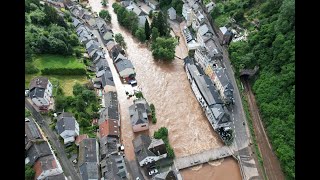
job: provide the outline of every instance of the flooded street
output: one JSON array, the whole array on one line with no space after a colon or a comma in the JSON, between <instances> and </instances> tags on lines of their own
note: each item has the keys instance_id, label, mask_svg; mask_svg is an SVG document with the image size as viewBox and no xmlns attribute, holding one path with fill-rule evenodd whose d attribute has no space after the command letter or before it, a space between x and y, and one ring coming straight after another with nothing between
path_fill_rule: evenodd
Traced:
<instances>
[{"instance_id":1,"label":"flooded street","mask_svg":"<svg viewBox=\"0 0 320 180\"><path fill-rule=\"evenodd\" d=\"M112 28L114 33L121 33L128 47L126 51L129 60L131 60L136 70L136 78L138 85L142 90L143 94L147 101L155 105L157 120L156 124L149 123L150 127L149 131L143 132L152 136L155 131L162 127L167 127L169 132L169 140L177 157L185 156L206 150L220 147L223 145L216 132L214 132L203 112L192 91L184 69L182 60L176 59L171 63L158 62L153 59L151 51L144 44L140 44L133 36L118 24L116 15L113 10L112 4L116 0L109 0L109 5L107 9L111 15L112 19ZM134 134L131 127L128 108L133 103L131 99L127 99L123 85L120 80L110 58L107 58L114 77L117 90L121 116L121 130L122 142L125 146L125 153L128 160L135 159L134 154L132 140L138 134ZM217 163L217 166L212 166L207 164L199 167L190 168L182 171L182 174L185 179L215 179L241 179L237 161L228 158ZM99 12L102 8L100 0L89 0L93 12ZM182 44L176 48L177 56L184 58L187 54L185 45ZM233 173L235 178L230 178ZM182 36L180 40L182 43Z\"/></svg>"}]
</instances>

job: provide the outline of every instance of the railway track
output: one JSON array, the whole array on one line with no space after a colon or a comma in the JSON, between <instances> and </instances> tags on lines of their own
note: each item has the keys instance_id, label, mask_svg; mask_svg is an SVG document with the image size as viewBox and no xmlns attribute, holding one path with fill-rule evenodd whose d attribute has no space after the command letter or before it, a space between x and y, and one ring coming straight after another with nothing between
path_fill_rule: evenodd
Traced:
<instances>
[{"instance_id":1,"label":"railway track","mask_svg":"<svg viewBox=\"0 0 320 180\"><path fill-rule=\"evenodd\" d=\"M280 163L272 149L272 148L271 144L270 144L262 122L253 92L252 92L250 84L246 77L242 77L241 80L244 86L245 92L247 99L250 113L254 130L254 133L257 141L258 147L262 157L263 161L264 168L268 180L284 180L285 178L283 173L281 169Z\"/></svg>"}]
</instances>

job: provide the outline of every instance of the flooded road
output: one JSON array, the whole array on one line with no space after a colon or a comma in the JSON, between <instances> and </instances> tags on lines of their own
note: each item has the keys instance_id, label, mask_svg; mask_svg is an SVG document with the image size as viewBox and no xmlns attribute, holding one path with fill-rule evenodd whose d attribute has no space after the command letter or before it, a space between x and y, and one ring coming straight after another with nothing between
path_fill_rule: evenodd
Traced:
<instances>
[{"instance_id":1,"label":"flooded road","mask_svg":"<svg viewBox=\"0 0 320 180\"><path fill-rule=\"evenodd\" d=\"M152 136L155 131L162 127L167 127L169 132L169 141L172 146L177 157L185 156L206 150L220 147L223 145L216 132L214 132L203 112L192 91L184 69L182 60L176 59L171 63L158 62L153 59L151 51L147 48L145 44L141 44L126 30L118 24L116 15L113 10L112 4L116 0L109 0L109 6L106 8L109 12L112 18L112 28L114 33L121 33L128 47L126 51L129 60L131 60L136 70L136 79L147 101L155 105L157 120L156 124L150 123L149 131L143 132ZM125 146L125 153L128 160L132 160L135 158L133 149L132 140L137 135L132 132L128 108L133 103L131 99L127 99L125 93L124 86L120 81L110 58L108 60L113 74L118 94L118 98L120 106L121 122L121 130L122 142ZM186 179L195 179L188 175L194 172L199 172L198 179L205 179L205 177L213 177L201 172L211 171L215 171L215 179L224 179L225 172L238 174L240 176L238 165L235 161L225 160L217 166L204 165L197 170L188 169L184 170L183 177ZM99 0L89 0L93 12L99 12L102 8ZM176 48L177 56L182 57L187 56L186 46L182 44ZM179 37L181 42L183 37Z\"/></svg>"}]
</instances>

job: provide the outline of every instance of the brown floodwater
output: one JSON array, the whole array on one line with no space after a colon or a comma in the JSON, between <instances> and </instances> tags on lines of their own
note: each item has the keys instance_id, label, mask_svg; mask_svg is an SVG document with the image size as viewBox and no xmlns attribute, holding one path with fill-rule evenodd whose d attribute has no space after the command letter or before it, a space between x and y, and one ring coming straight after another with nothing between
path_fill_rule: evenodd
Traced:
<instances>
[{"instance_id":1,"label":"brown floodwater","mask_svg":"<svg viewBox=\"0 0 320 180\"><path fill-rule=\"evenodd\" d=\"M147 45L139 43L130 33L118 24L116 15L113 11L112 4L116 0L109 0L109 5L106 9L110 12L112 19L112 28L114 33L121 33L128 47L126 51L128 59L132 61L136 71L136 79L140 88L142 89L143 95L149 103L153 103L156 109L157 123L155 124L150 123L149 131L141 132L151 135L161 127L167 127L169 132L169 141L172 146L177 157L185 156L206 150L220 147L223 145L216 132L214 132L203 112L192 91L184 69L182 60L176 59L171 63L158 62L153 59L151 51L147 47ZM135 158L133 148L132 141L137 134L132 131L129 115L128 108L133 103L131 99L127 99L124 86L120 81L110 58L108 58L108 62L112 71L118 94L118 98L120 106L121 124L121 136L122 142L125 146L125 154L129 161ZM217 166L205 165L197 167L185 169L182 174L185 179L194 179L190 174L198 173L198 178L202 179L215 177L215 179L225 179L232 173L240 175L239 169L236 161L226 160L216 162ZM184 43L180 37L181 44L176 48L176 55L183 58L188 54ZM103 8L100 3L100 0L89 0L93 12L98 12ZM214 176L204 173L207 172L215 171ZM178 32L177 35L182 36Z\"/></svg>"},{"instance_id":2,"label":"brown floodwater","mask_svg":"<svg viewBox=\"0 0 320 180\"><path fill-rule=\"evenodd\" d=\"M210 162L202 165L202 166L199 170L195 168L180 171L184 179L185 180L241 180L241 177L239 168L237 163L235 159L228 157L228 158L218 161L222 161L222 163L216 161L216 162L212 163Z\"/></svg>"}]
</instances>

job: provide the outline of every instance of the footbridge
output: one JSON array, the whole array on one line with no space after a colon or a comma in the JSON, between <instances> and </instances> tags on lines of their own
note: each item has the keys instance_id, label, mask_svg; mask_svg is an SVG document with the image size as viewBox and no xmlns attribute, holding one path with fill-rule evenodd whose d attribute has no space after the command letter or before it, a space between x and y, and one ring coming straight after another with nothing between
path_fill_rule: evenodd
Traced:
<instances>
[{"instance_id":1,"label":"footbridge","mask_svg":"<svg viewBox=\"0 0 320 180\"><path fill-rule=\"evenodd\" d=\"M233 156L233 153L228 146L224 146L220 148L216 148L204 151L199 153L177 158L175 158L174 163L177 169L179 169L179 170L194 166L201 164L206 163L210 161L216 160L227 157L232 156Z\"/></svg>"}]
</instances>

